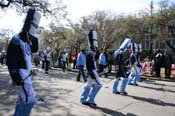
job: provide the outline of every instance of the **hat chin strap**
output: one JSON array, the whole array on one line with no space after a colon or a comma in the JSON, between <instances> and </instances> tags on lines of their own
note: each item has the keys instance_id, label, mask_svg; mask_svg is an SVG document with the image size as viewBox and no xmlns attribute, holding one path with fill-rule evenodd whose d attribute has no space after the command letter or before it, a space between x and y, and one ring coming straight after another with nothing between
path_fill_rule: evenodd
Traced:
<instances>
[{"instance_id":1,"label":"hat chin strap","mask_svg":"<svg viewBox=\"0 0 175 116\"><path fill-rule=\"evenodd\" d=\"M28 41L31 46L32 44L32 43L30 39L31 35L30 37L29 32L25 33L27 34L27 41Z\"/></svg>"}]
</instances>

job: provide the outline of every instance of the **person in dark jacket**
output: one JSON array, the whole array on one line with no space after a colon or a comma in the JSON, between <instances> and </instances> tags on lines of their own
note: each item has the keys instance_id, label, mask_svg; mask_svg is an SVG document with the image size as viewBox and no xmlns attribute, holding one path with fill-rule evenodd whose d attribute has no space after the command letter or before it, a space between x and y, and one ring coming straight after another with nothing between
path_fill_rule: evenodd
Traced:
<instances>
[{"instance_id":1,"label":"person in dark jacket","mask_svg":"<svg viewBox=\"0 0 175 116\"><path fill-rule=\"evenodd\" d=\"M156 77L160 78L161 74L160 76L160 70L162 66L163 56L162 52L158 49L154 57L155 66L156 76Z\"/></svg>"},{"instance_id":2,"label":"person in dark jacket","mask_svg":"<svg viewBox=\"0 0 175 116\"><path fill-rule=\"evenodd\" d=\"M113 51L109 52L107 60L108 72L109 73L111 73L112 69L113 61L114 60L113 57L113 52L111 52Z\"/></svg>"},{"instance_id":3,"label":"person in dark jacket","mask_svg":"<svg viewBox=\"0 0 175 116\"><path fill-rule=\"evenodd\" d=\"M164 59L165 73L165 78L166 78L170 79L171 77L171 67L173 62L172 55L167 52L167 50L165 50L164 55Z\"/></svg>"}]
</instances>

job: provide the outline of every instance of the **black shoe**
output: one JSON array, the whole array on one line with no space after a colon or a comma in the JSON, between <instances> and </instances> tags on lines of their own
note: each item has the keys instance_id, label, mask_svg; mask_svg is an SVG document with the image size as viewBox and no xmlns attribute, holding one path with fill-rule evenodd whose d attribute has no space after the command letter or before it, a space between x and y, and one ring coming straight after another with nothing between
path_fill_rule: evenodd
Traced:
<instances>
[{"instance_id":1,"label":"black shoe","mask_svg":"<svg viewBox=\"0 0 175 116\"><path fill-rule=\"evenodd\" d=\"M136 82L135 84L133 83L129 83L131 84L127 84L130 85L139 86Z\"/></svg>"},{"instance_id":2,"label":"black shoe","mask_svg":"<svg viewBox=\"0 0 175 116\"><path fill-rule=\"evenodd\" d=\"M86 102L80 102L84 105L90 106L90 103Z\"/></svg>"},{"instance_id":3,"label":"black shoe","mask_svg":"<svg viewBox=\"0 0 175 116\"><path fill-rule=\"evenodd\" d=\"M133 83L129 83L128 85L135 85Z\"/></svg>"},{"instance_id":4,"label":"black shoe","mask_svg":"<svg viewBox=\"0 0 175 116\"><path fill-rule=\"evenodd\" d=\"M44 104L45 103L44 99L40 98L36 101L36 104Z\"/></svg>"},{"instance_id":5,"label":"black shoe","mask_svg":"<svg viewBox=\"0 0 175 116\"><path fill-rule=\"evenodd\" d=\"M126 92L120 92L120 94L125 95L129 94Z\"/></svg>"},{"instance_id":6,"label":"black shoe","mask_svg":"<svg viewBox=\"0 0 175 116\"><path fill-rule=\"evenodd\" d=\"M89 103L89 106L92 107L96 107L98 105L95 103Z\"/></svg>"},{"instance_id":7,"label":"black shoe","mask_svg":"<svg viewBox=\"0 0 175 116\"><path fill-rule=\"evenodd\" d=\"M112 92L115 94L120 94L120 92Z\"/></svg>"},{"instance_id":8,"label":"black shoe","mask_svg":"<svg viewBox=\"0 0 175 116\"><path fill-rule=\"evenodd\" d=\"M47 70L45 73L46 74L48 74Z\"/></svg>"}]
</instances>

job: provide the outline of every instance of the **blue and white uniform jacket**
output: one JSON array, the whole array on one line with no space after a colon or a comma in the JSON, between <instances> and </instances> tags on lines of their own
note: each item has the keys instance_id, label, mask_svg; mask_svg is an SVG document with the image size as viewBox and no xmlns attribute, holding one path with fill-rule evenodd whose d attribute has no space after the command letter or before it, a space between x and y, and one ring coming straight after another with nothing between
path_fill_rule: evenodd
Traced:
<instances>
[{"instance_id":1,"label":"blue and white uniform jacket","mask_svg":"<svg viewBox=\"0 0 175 116\"><path fill-rule=\"evenodd\" d=\"M38 48L38 40L36 39L32 39L31 44L32 42L31 46L26 40L26 39L21 38L18 35L13 37L8 47L7 52L7 64L10 75L13 81L18 85L19 83L19 81L23 80L25 79L25 80L24 83L32 84L31 78L30 74L31 76L32 66L32 53L37 52ZM30 76L27 79L24 78L28 77L26 76Z\"/></svg>"}]
</instances>

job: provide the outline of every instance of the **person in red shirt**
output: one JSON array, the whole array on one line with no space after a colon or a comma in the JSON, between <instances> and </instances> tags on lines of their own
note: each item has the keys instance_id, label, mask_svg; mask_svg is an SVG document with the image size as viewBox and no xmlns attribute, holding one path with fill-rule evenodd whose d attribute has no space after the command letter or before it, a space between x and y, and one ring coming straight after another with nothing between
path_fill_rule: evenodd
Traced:
<instances>
[{"instance_id":1,"label":"person in red shirt","mask_svg":"<svg viewBox=\"0 0 175 116\"><path fill-rule=\"evenodd\" d=\"M77 68L76 67L76 62L78 54L77 49L74 53L73 51L72 57L73 63L73 69Z\"/></svg>"}]
</instances>

